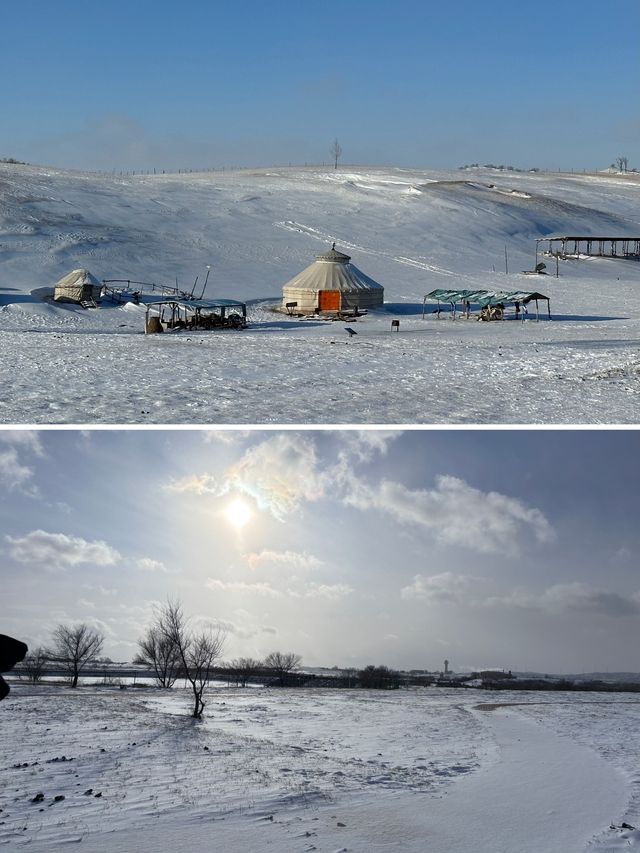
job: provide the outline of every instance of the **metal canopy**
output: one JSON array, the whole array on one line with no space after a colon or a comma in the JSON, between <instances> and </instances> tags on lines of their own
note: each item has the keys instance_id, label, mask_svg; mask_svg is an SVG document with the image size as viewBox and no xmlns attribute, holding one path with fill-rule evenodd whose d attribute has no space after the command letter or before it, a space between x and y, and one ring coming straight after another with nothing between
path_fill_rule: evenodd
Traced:
<instances>
[{"instance_id":1,"label":"metal canopy","mask_svg":"<svg viewBox=\"0 0 640 853\"><path fill-rule=\"evenodd\" d=\"M497 291L495 292L488 292L483 296L476 299L480 305L510 304L514 304L517 302L521 304L525 304L535 300L544 300L549 301L549 297L537 292L518 291L502 292Z\"/></svg>"},{"instance_id":2,"label":"metal canopy","mask_svg":"<svg viewBox=\"0 0 640 853\"><path fill-rule=\"evenodd\" d=\"M241 308L246 307L244 303L236 300L223 298L217 299L194 299L174 297L169 297L165 295L145 299L145 303L150 305L169 304L176 304L191 309L211 309L231 307Z\"/></svg>"},{"instance_id":3,"label":"metal canopy","mask_svg":"<svg viewBox=\"0 0 640 853\"><path fill-rule=\"evenodd\" d=\"M533 300L544 300L549 301L549 297L538 292L523 291L519 290L506 292L502 291L472 290L456 290L436 289L425 295L425 299L434 299L440 302L458 303L465 302L476 302L482 305L493 305L499 303L515 304L515 302L526 304Z\"/></svg>"},{"instance_id":4,"label":"metal canopy","mask_svg":"<svg viewBox=\"0 0 640 853\"><path fill-rule=\"evenodd\" d=\"M438 301L438 318L440 314L440 304L444 302L451 304L454 320L456 316L456 305L460 303L464 306L464 315L468 318L470 314L470 303L480 304L481 310L480 320L484 318L485 312L493 313L495 309L499 311L502 319L502 311L506 305L514 305L517 317L520 311L520 306L523 306L523 318L527 311L525 306L535 300L536 308L536 319L539 319L538 304L540 300L547 302L547 311L550 319L550 300L548 296L535 291L525 291L521 290L507 291L472 290L466 289L458 290L436 289L424 296L422 318L424 319L427 298ZM496 316L488 319L498 319Z\"/></svg>"}]
</instances>

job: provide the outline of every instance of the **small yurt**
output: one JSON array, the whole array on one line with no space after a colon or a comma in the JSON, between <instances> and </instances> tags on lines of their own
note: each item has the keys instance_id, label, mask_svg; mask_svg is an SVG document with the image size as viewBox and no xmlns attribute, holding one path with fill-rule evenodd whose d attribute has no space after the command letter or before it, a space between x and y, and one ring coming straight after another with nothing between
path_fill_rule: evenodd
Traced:
<instances>
[{"instance_id":1,"label":"small yurt","mask_svg":"<svg viewBox=\"0 0 640 853\"><path fill-rule=\"evenodd\" d=\"M90 302L97 303L100 297L102 286L99 280L86 269L76 269L71 272L59 280L56 284L54 290L54 301L77 303Z\"/></svg>"},{"instance_id":2,"label":"small yurt","mask_svg":"<svg viewBox=\"0 0 640 853\"><path fill-rule=\"evenodd\" d=\"M315 261L283 286L283 310L293 310L297 313L310 313L348 311L359 309L377 308L383 306L384 288L353 265L349 256L336 250L335 242L330 250L317 256ZM298 303L294 308L290 307L292 303Z\"/></svg>"}]
</instances>

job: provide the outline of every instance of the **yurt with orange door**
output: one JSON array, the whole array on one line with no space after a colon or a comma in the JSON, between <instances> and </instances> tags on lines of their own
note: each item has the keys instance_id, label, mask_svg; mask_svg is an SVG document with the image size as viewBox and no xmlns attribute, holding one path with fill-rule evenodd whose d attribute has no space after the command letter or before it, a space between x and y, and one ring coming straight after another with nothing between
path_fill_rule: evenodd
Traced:
<instances>
[{"instance_id":1,"label":"yurt with orange door","mask_svg":"<svg viewBox=\"0 0 640 853\"><path fill-rule=\"evenodd\" d=\"M283 286L283 298L282 309L294 313L310 314L315 313L350 311L357 309L369 309L382 307L384 299L384 287L378 283L350 263L350 256L337 251L334 244L330 250L317 256L314 262Z\"/></svg>"}]
</instances>

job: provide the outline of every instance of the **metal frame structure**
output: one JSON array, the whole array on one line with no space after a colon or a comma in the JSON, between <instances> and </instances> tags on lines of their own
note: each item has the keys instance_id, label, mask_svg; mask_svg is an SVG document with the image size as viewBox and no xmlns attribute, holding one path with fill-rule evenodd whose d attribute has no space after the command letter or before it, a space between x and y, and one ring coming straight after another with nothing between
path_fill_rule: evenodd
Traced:
<instances>
[{"instance_id":1,"label":"metal frame structure","mask_svg":"<svg viewBox=\"0 0 640 853\"><path fill-rule=\"evenodd\" d=\"M624 237L582 236L555 236L557 237L536 238L536 268L538 261L539 244L547 243L548 247L545 253L562 258L575 257L581 255L596 257L609 257L636 260L640 260L640 237L628 236Z\"/></svg>"},{"instance_id":2,"label":"metal frame structure","mask_svg":"<svg viewBox=\"0 0 640 853\"><path fill-rule=\"evenodd\" d=\"M226 328L243 329L247 326L246 311L246 304L232 299L201 300L175 298L167 297L148 302L146 306L145 323L145 334L149 331L150 320L157 317L162 328L183 328L195 330L202 329L209 330L219 328Z\"/></svg>"},{"instance_id":3,"label":"metal frame structure","mask_svg":"<svg viewBox=\"0 0 640 853\"><path fill-rule=\"evenodd\" d=\"M453 290L437 289L423 296L422 320L425 318L427 298L437 301L437 316L439 320L441 309L441 303L449 304L451 308L452 319L456 319L457 313L457 305L462 303L463 307L462 315L469 319L473 302L479 304L482 310L486 309L484 319L503 319L503 311L494 311L499 307L503 309L505 305L523 306L523 320L526 313L526 306L534 300L536 307L536 321L539 321L539 301L547 301L548 318L551 319L549 297L538 292L525 291L519 290L515 291ZM517 316L519 311L515 310Z\"/></svg>"}]
</instances>

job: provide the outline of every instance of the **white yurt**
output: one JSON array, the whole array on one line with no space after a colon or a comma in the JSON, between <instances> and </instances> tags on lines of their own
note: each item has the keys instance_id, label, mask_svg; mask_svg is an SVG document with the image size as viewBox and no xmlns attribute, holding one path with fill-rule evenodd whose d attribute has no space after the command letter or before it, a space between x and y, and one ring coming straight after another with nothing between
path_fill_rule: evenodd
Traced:
<instances>
[{"instance_id":1,"label":"white yurt","mask_svg":"<svg viewBox=\"0 0 640 853\"><path fill-rule=\"evenodd\" d=\"M350 256L337 251L334 244L330 250L317 256L314 262L283 286L283 301L282 308L297 313L312 313L347 311L382 307L385 288L350 263ZM298 303L295 307L291 303Z\"/></svg>"},{"instance_id":2,"label":"white yurt","mask_svg":"<svg viewBox=\"0 0 640 853\"><path fill-rule=\"evenodd\" d=\"M97 303L100 297L102 286L99 280L86 269L76 269L66 275L57 282L54 289L54 300L56 301L77 303L81 304L85 302L92 303Z\"/></svg>"}]
</instances>

